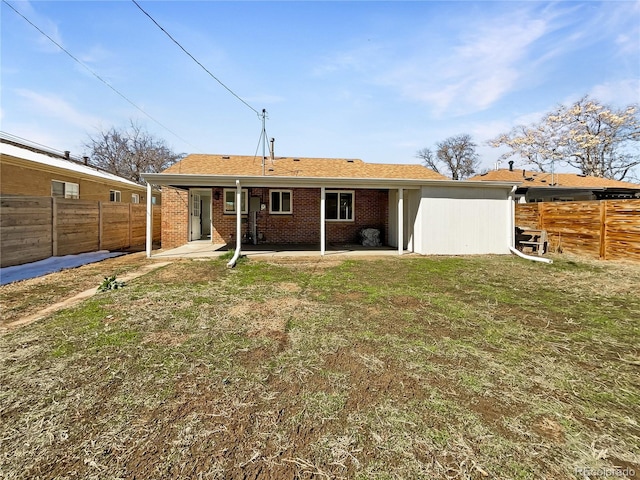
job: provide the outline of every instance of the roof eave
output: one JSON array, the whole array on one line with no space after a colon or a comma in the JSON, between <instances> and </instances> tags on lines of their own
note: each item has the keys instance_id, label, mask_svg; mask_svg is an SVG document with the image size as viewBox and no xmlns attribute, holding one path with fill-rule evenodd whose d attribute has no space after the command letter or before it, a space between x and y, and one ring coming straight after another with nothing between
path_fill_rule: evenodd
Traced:
<instances>
[{"instance_id":1,"label":"roof eave","mask_svg":"<svg viewBox=\"0 0 640 480\"><path fill-rule=\"evenodd\" d=\"M223 187L235 187L237 179L243 187L295 186L304 188L335 187L376 188L419 188L425 186L437 186L458 187L463 186L473 188L499 188L510 189L519 183L509 182L489 181L485 182L432 179L384 178L323 177L275 176L217 175L187 174L143 173L142 177L147 183L160 186L210 187L214 186Z\"/></svg>"}]
</instances>

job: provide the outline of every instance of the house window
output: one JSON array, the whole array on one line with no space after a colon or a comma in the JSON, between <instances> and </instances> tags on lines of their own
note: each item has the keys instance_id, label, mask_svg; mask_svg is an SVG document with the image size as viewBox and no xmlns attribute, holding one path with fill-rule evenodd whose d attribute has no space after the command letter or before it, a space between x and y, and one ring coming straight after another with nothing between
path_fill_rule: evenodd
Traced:
<instances>
[{"instance_id":1,"label":"house window","mask_svg":"<svg viewBox=\"0 0 640 480\"><path fill-rule=\"evenodd\" d=\"M354 191L326 191L326 200L325 211L327 220L342 221L354 221Z\"/></svg>"},{"instance_id":2,"label":"house window","mask_svg":"<svg viewBox=\"0 0 640 480\"><path fill-rule=\"evenodd\" d=\"M156 205L157 203L157 198L156 196L152 196L152 205Z\"/></svg>"},{"instance_id":3,"label":"house window","mask_svg":"<svg viewBox=\"0 0 640 480\"><path fill-rule=\"evenodd\" d=\"M137 194L133 193L131 196L131 203L137 204L141 202L140 201L139 194Z\"/></svg>"},{"instance_id":4,"label":"house window","mask_svg":"<svg viewBox=\"0 0 640 480\"><path fill-rule=\"evenodd\" d=\"M54 197L66 198L77 199L79 198L79 185L75 183L60 181L52 180L52 184L51 195Z\"/></svg>"},{"instance_id":5,"label":"house window","mask_svg":"<svg viewBox=\"0 0 640 480\"><path fill-rule=\"evenodd\" d=\"M110 201L113 202L121 202L121 192L117 190L110 190Z\"/></svg>"},{"instance_id":6,"label":"house window","mask_svg":"<svg viewBox=\"0 0 640 480\"><path fill-rule=\"evenodd\" d=\"M236 189L224 189L224 214L236 214ZM248 213L247 207L248 205L247 199L248 199L248 189L242 189L241 200L241 213L244 214Z\"/></svg>"},{"instance_id":7,"label":"house window","mask_svg":"<svg viewBox=\"0 0 640 480\"><path fill-rule=\"evenodd\" d=\"M271 190L270 193L270 210L269 210L271 214L292 214L292 190Z\"/></svg>"}]
</instances>

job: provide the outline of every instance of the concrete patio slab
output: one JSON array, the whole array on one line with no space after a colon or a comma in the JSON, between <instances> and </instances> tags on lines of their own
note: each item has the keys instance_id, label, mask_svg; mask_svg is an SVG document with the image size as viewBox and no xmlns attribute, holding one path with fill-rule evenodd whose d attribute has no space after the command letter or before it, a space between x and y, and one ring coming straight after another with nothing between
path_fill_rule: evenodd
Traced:
<instances>
[{"instance_id":1,"label":"concrete patio slab","mask_svg":"<svg viewBox=\"0 0 640 480\"><path fill-rule=\"evenodd\" d=\"M227 253L228 247L224 244L215 244L208 240L197 240L173 249L152 251L151 259L202 258L216 258ZM249 258L272 257L320 257L320 245L281 244L273 245L242 245L242 255ZM325 252L325 256L359 256L389 256L398 255L398 249L390 247L364 247L360 245L330 245Z\"/></svg>"}]
</instances>

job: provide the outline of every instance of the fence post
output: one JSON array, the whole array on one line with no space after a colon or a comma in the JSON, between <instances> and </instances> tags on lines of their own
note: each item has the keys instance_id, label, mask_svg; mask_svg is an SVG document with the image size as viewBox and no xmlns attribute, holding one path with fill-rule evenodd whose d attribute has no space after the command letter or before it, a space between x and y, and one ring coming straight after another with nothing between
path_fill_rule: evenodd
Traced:
<instances>
[{"instance_id":1,"label":"fence post","mask_svg":"<svg viewBox=\"0 0 640 480\"><path fill-rule=\"evenodd\" d=\"M58 250L57 224L57 206L56 197L51 197L51 207L52 211L51 228L52 250L52 256L57 256Z\"/></svg>"},{"instance_id":2,"label":"fence post","mask_svg":"<svg viewBox=\"0 0 640 480\"><path fill-rule=\"evenodd\" d=\"M606 260L606 202L602 200L599 201L600 215L600 236L599 255L600 259Z\"/></svg>"}]
</instances>

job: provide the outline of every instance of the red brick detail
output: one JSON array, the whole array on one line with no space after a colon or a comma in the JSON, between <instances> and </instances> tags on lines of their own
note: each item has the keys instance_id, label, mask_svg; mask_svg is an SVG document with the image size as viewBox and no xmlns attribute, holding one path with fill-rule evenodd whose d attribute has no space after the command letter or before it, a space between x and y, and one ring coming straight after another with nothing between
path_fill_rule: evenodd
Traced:
<instances>
[{"instance_id":1,"label":"red brick detail","mask_svg":"<svg viewBox=\"0 0 640 480\"><path fill-rule=\"evenodd\" d=\"M175 189L170 187L163 187L162 190L162 248L173 248L183 245L188 242L189 212L189 195L187 191Z\"/></svg>"},{"instance_id":2,"label":"red brick detail","mask_svg":"<svg viewBox=\"0 0 640 480\"><path fill-rule=\"evenodd\" d=\"M260 197L260 203L265 205L265 209L257 212L257 230L259 243L283 243L320 244L320 188L292 188L293 214L269 214L270 188L250 188L248 197ZM383 242L387 244L388 224L388 190L355 190L355 213L353 222L326 222L326 243L358 243L358 232L364 228L380 228ZM223 214L223 188L217 188L219 199L213 198L213 227L212 242L217 243L236 243L236 215ZM244 241L251 230L251 214L242 216L242 235ZM277 190L288 190L285 186Z\"/></svg>"}]
</instances>

